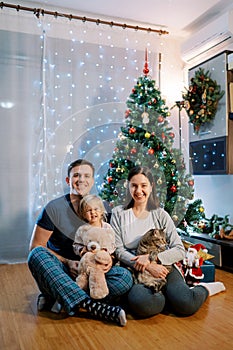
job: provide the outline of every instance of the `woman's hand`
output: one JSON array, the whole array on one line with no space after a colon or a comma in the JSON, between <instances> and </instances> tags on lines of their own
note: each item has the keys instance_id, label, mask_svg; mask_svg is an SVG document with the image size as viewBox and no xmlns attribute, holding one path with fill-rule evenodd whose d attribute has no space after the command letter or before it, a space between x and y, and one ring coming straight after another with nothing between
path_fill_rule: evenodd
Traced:
<instances>
[{"instance_id":1,"label":"woman's hand","mask_svg":"<svg viewBox=\"0 0 233 350\"><path fill-rule=\"evenodd\" d=\"M135 261L135 263L134 267L136 271L144 272L146 269L153 277L158 278L166 278L166 277L169 272L166 267L161 264L157 264L156 262L150 262L149 258L149 254L144 254L146 255L142 255L136 256L130 260Z\"/></svg>"},{"instance_id":2,"label":"woman's hand","mask_svg":"<svg viewBox=\"0 0 233 350\"><path fill-rule=\"evenodd\" d=\"M135 257L131 259L131 261L135 261L135 265L134 266L135 270L142 272L144 272L148 267L150 265L149 254L144 254L146 255L141 255L135 256Z\"/></svg>"},{"instance_id":3,"label":"woman's hand","mask_svg":"<svg viewBox=\"0 0 233 350\"><path fill-rule=\"evenodd\" d=\"M157 264L158 263L154 262L155 261L151 262L149 266L148 266L146 270L154 277L157 278L166 278L166 277L169 272L166 267L161 264Z\"/></svg>"}]
</instances>

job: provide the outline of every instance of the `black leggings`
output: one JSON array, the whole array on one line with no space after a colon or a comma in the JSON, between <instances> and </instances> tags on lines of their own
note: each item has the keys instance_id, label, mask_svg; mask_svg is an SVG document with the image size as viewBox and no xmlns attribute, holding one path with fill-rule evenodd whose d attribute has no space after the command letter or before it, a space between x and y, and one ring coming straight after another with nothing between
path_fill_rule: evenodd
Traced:
<instances>
[{"instance_id":1,"label":"black leggings","mask_svg":"<svg viewBox=\"0 0 233 350\"><path fill-rule=\"evenodd\" d=\"M150 289L141 284L135 284L130 291L128 295L128 299L129 305L132 311L136 315L144 318L153 316L162 312L165 306L169 308L170 311L178 315L187 316L194 314L202 305L208 297L208 292L206 288L202 286L195 286L194 288L190 288L185 282L179 271L174 267L167 277L167 283L163 291L158 293L155 293Z\"/></svg>"}]
</instances>

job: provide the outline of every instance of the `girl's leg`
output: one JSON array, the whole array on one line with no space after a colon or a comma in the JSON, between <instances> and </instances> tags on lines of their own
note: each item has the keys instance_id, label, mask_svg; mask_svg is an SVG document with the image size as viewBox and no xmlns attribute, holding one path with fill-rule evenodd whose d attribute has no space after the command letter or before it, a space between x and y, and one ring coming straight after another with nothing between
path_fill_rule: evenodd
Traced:
<instances>
[{"instance_id":1,"label":"girl's leg","mask_svg":"<svg viewBox=\"0 0 233 350\"><path fill-rule=\"evenodd\" d=\"M197 286L190 288L185 282L179 271L174 267L167 277L167 284L165 288L165 292L164 293L166 297L166 301L168 302L168 307L175 313L179 315L188 316L193 314L198 311L207 298L209 293L208 293L207 289L202 286Z\"/></svg>"},{"instance_id":2,"label":"girl's leg","mask_svg":"<svg viewBox=\"0 0 233 350\"><path fill-rule=\"evenodd\" d=\"M155 293L150 289L142 284L135 284L131 289L128 295L128 300L129 306L133 313L135 313L137 316L145 318L153 316L157 314L161 313L164 308L165 304L165 298L162 292L156 293Z\"/></svg>"}]
</instances>

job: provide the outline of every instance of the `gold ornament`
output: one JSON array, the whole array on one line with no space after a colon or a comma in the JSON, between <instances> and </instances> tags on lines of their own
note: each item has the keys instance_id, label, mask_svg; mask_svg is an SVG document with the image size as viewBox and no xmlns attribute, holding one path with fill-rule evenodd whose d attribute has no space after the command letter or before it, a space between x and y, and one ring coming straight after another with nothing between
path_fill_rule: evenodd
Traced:
<instances>
[{"instance_id":1,"label":"gold ornament","mask_svg":"<svg viewBox=\"0 0 233 350\"><path fill-rule=\"evenodd\" d=\"M202 95L202 102L205 103L206 103L206 89L205 89L203 94Z\"/></svg>"},{"instance_id":2,"label":"gold ornament","mask_svg":"<svg viewBox=\"0 0 233 350\"><path fill-rule=\"evenodd\" d=\"M203 213L204 211L204 207L200 207L199 210L199 212Z\"/></svg>"}]
</instances>

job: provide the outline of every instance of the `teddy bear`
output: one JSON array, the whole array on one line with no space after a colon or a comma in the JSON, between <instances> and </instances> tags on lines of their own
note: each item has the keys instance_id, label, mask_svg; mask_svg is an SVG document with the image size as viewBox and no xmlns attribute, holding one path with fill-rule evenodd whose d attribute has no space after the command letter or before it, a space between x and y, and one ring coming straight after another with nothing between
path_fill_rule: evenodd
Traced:
<instances>
[{"instance_id":1,"label":"teddy bear","mask_svg":"<svg viewBox=\"0 0 233 350\"><path fill-rule=\"evenodd\" d=\"M136 254L138 255L149 254L149 258L151 262L153 261L157 261L158 253L165 251L167 248L167 244L165 236L165 229L151 229L144 234L141 239L138 246ZM163 287L166 283L166 278L156 278L151 275L146 269L144 272L134 271L134 277L135 283L141 283L148 287L155 292L159 292ZM171 272L171 266L165 266Z\"/></svg>"},{"instance_id":2,"label":"teddy bear","mask_svg":"<svg viewBox=\"0 0 233 350\"><path fill-rule=\"evenodd\" d=\"M112 267L112 259L111 255L115 250L115 238L114 231L110 228L102 228L90 226L85 232L83 236L83 243L86 248L87 252L81 257L78 267L78 275L76 281L80 288L90 292L90 296L94 299L101 299L105 297L109 294L109 291L106 280L105 275Z\"/></svg>"}]
</instances>

